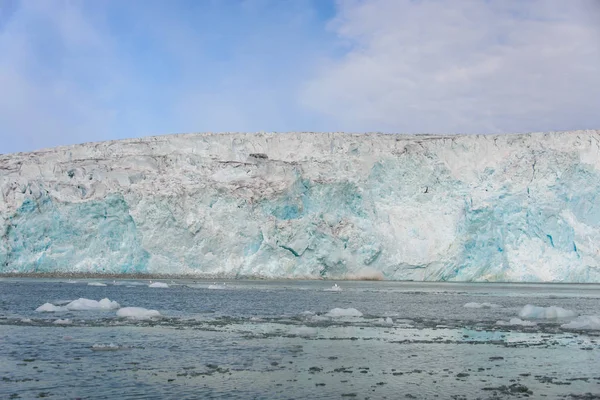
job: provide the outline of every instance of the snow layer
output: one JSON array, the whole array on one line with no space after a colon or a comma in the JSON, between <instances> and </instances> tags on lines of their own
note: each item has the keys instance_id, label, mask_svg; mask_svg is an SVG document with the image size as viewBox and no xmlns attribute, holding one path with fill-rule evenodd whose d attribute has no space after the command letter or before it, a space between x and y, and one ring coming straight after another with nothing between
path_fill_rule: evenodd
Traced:
<instances>
[{"instance_id":1,"label":"snow layer","mask_svg":"<svg viewBox=\"0 0 600 400\"><path fill-rule=\"evenodd\" d=\"M576 312L559 307L555 306L545 307L540 307L528 304L518 313L521 318L536 319L551 319L570 318L578 316Z\"/></svg>"},{"instance_id":2,"label":"snow layer","mask_svg":"<svg viewBox=\"0 0 600 400\"><path fill-rule=\"evenodd\" d=\"M488 281L600 282L600 131L583 131L513 135L453 136L320 133L256 134L202 134L176 135L87 144L0 156L0 272L62 272L183 274L208 277L335 278Z\"/></svg>"}]
</instances>

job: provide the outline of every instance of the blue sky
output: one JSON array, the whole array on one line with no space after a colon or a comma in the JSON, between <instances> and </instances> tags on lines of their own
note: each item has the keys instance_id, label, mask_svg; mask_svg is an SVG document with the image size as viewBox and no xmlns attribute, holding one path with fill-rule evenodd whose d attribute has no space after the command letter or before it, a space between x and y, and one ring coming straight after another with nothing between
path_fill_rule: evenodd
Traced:
<instances>
[{"instance_id":1,"label":"blue sky","mask_svg":"<svg viewBox=\"0 0 600 400\"><path fill-rule=\"evenodd\" d=\"M596 0L451 0L221 0L151 1L0 0L0 153L24 151L66 144L183 132L270 131L378 131L395 133L497 133L600 128L600 3Z\"/></svg>"}]
</instances>

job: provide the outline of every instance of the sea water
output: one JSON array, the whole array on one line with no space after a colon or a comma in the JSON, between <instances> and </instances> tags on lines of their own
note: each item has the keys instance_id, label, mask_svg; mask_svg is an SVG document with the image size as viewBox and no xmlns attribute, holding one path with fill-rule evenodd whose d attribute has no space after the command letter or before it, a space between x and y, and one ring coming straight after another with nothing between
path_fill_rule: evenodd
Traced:
<instances>
[{"instance_id":1,"label":"sea water","mask_svg":"<svg viewBox=\"0 0 600 400\"><path fill-rule=\"evenodd\" d=\"M600 327L594 325L594 316L600 315L600 285L468 284L399 282L239 281L216 282L184 280L154 282L138 280L71 280L1 279L0 284L0 398L214 398L265 399L356 398L360 399L433 398L600 398Z\"/></svg>"}]
</instances>

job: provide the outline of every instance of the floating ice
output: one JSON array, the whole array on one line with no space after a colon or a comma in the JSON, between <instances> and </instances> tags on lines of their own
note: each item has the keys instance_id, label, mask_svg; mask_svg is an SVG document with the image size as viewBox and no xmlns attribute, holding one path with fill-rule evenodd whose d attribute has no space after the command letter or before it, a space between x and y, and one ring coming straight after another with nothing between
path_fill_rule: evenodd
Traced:
<instances>
[{"instance_id":1,"label":"floating ice","mask_svg":"<svg viewBox=\"0 0 600 400\"><path fill-rule=\"evenodd\" d=\"M54 321L53 324L66 325L70 324L73 322L69 319L58 319Z\"/></svg>"},{"instance_id":2,"label":"floating ice","mask_svg":"<svg viewBox=\"0 0 600 400\"><path fill-rule=\"evenodd\" d=\"M115 301L112 301L107 298L101 299L100 301L92 300L84 298L80 298L67 304L65 308L70 311L76 311L99 310L106 310L117 309L121 306Z\"/></svg>"},{"instance_id":3,"label":"floating ice","mask_svg":"<svg viewBox=\"0 0 600 400\"><path fill-rule=\"evenodd\" d=\"M28 318L25 318L21 319L21 322L24 323L31 323L32 321L32 320Z\"/></svg>"},{"instance_id":4,"label":"floating ice","mask_svg":"<svg viewBox=\"0 0 600 400\"><path fill-rule=\"evenodd\" d=\"M590 316L586 315L584 316L580 316L568 323L561 325L561 328L570 329L593 330L600 330L600 316Z\"/></svg>"},{"instance_id":5,"label":"floating ice","mask_svg":"<svg viewBox=\"0 0 600 400\"><path fill-rule=\"evenodd\" d=\"M548 319L555 319L576 317L578 315L573 311L569 310L559 307L555 306L545 307L540 307L528 304L519 312L519 317L523 318Z\"/></svg>"},{"instance_id":6,"label":"floating ice","mask_svg":"<svg viewBox=\"0 0 600 400\"><path fill-rule=\"evenodd\" d=\"M297 327L290 330L290 333L293 335L305 337L315 336L317 334L317 330L318 329L309 327L303 326L301 327Z\"/></svg>"},{"instance_id":7,"label":"floating ice","mask_svg":"<svg viewBox=\"0 0 600 400\"><path fill-rule=\"evenodd\" d=\"M214 290L218 290L227 289L227 287L225 283L221 284L214 283L214 284L208 286L208 289Z\"/></svg>"},{"instance_id":8,"label":"floating ice","mask_svg":"<svg viewBox=\"0 0 600 400\"><path fill-rule=\"evenodd\" d=\"M333 318L348 317L362 317L363 315L361 312L354 308L349 308L345 309L341 308L334 308L324 315L327 317Z\"/></svg>"},{"instance_id":9,"label":"floating ice","mask_svg":"<svg viewBox=\"0 0 600 400\"><path fill-rule=\"evenodd\" d=\"M66 307L58 306L55 305L50 303L45 303L41 306L39 307L34 311L41 312L58 312L67 311Z\"/></svg>"},{"instance_id":10,"label":"floating ice","mask_svg":"<svg viewBox=\"0 0 600 400\"><path fill-rule=\"evenodd\" d=\"M393 321L392 318L388 317L386 318L380 318L377 320L377 324L380 325L392 326L393 325Z\"/></svg>"},{"instance_id":11,"label":"floating ice","mask_svg":"<svg viewBox=\"0 0 600 400\"><path fill-rule=\"evenodd\" d=\"M477 308L477 309L481 308L486 309L496 308L500 308L503 306L496 304L484 302L484 303L469 302L464 305L465 308Z\"/></svg>"},{"instance_id":12,"label":"floating ice","mask_svg":"<svg viewBox=\"0 0 600 400\"><path fill-rule=\"evenodd\" d=\"M330 288L326 289L323 291L336 292L341 292L342 290L342 288L336 284L335 284Z\"/></svg>"},{"instance_id":13,"label":"floating ice","mask_svg":"<svg viewBox=\"0 0 600 400\"><path fill-rule=\"evenodd\" d=\"M91 286L104 287L108 286L107 285L103 283L99 282L90 282L86 285Z\"/></svg>"},{"instance_id":14,"label":"floating ice","mask_svg":"<svg viewBox=\"0 0 600 400\"><path fill-rule=\"evenodd\" d=\"M115 351L121 349L121 346L111 343L109 344L95 344L90 348L94 351Z\"/></svg>"},{"instance_id":15,"label":"floating ice","mask_svg":"<svg viewBox=\"0 0 600 400\"><path fill-rule=\"evenodd\" d=\"M169 288L168 284L167 284L163 282L156 282L149 284L148 287L153 288Z\"/></svg>"},{"instance_id":16,"label":"floating ice","mask_svg":"<svg viewBox=\"0 0 600 400\"><path fill-rule=\"evenodd\" d=\"M156 317L160 317L161 315L159 311L155 310L150 310L145 308L139 307L125 307L118 310L116 314L119 317L134 319L140 320L149 319Z\"/></svg>"},{"instance_id":17,"label":"floating ice","mask_svg":"<svg viewBox=\"0 0 600 400\"><path fill-rule=\"evenodd\" d=\"M504 321L500 321L502 320L496 322L496 325L501 326L516 326L514 325L523 326L536 326L537 324L538 323L532 321L522 320L519 318L513 318L508 321L508 322Z\"/></svg>"}]
</instances>

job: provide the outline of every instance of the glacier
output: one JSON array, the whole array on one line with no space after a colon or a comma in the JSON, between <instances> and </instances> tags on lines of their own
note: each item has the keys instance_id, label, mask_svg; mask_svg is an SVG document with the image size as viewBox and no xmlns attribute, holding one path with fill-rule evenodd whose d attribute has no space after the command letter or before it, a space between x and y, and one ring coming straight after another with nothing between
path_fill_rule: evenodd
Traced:
<instances>
[{"instance_id":1,"label":"glacier","mask_svg":"<svg viewBox=\"0 0 600 400\"><path fill-rule=\"evenodd\" d=\"M54 273L147 274L234 278L364 278L396 280L538 282L600 282L600 130L496 135L419 135L320 133L259 133L181 134L68 146L25 153L0 155L0 273Z\"/></svg>"}]
</instances>

